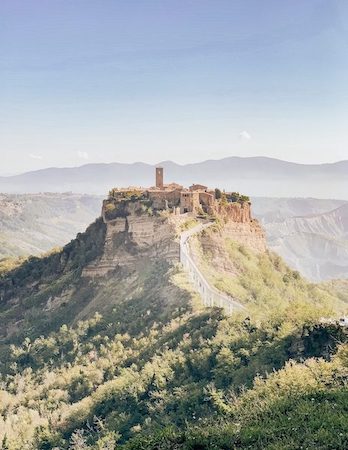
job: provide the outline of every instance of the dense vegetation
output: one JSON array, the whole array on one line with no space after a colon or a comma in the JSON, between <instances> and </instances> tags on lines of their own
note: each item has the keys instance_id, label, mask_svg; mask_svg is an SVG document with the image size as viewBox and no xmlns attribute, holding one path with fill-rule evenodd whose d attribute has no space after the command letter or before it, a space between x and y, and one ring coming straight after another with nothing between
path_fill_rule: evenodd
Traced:
<instances>
[{"instance_id":1,"label":"dense vegetation","mask_svg":"<svg viewBox=\"0 0 348 450\"><path fill-rule=\"evenodd\" d=\"M27 338L20 341L20 330L3 344L11 343L9 361L2 369L0 396L0 432L3 450L33 449L110 450L115 448L157 450L250 448L255 449L343 449L348 437L348 349L345 330L336 323L324 323L320 317L335 316L345 308L344 299L335 297L327 290L305 282L298 273L289 270L279 258L272 254L256 255L245 248L229 241L225 243L230 264L235 268L233 278L220 271L214 263L214 255L209 253L201 265L219 288L239 297L249 309L245 314L226 317L219 308L203 309L179 267L170 267L162 262L141 261L129 272L116 272L106 279L88 282L79 278L83 265L96 255L96 242L103 239L103 226L97 224L66 249L43 260L32 260L2 275L2 318L11 311L14 296L23 296L26 309ZM76 286L67 303L49 312L55 318L50 329L41 325L33 301L47 301L47 285L60 283ZM43 286L34 283L38 278L43 279ZM73 274L72 282L65 277Z\"/></svg>"},{"instance_id":2,"label":"dense vegetation","mask_svg":"<svg viewBox=\"0 0 348 450\"><path fill-rule=\"evenodd\" d=\"M90 225L85 233L81 233L62 249L57 249L42 257L30 257L21 264L21 261L8 261L0 265L0 318L2 325L0 332L0 368L7 362L8 344L19 342L27 336L31 338L58 328L65 323L71 323L88 296L94 292L91 286L87 287L80 277L83 267L95 259L102 253L105 236L105 226L100 218ZM59 308L54 308L55 300L59 300ZM68 300L73 296L73 301Z\"/></svg>"},{"instance_id":3,"label":"dense vegetation","mask_svg":"<svg viewBox=\"0 0 348 450\"><path fill-rule=\"evenodd\" d=\"M139 215L144 214L153 215L152 202L142 191L136 190L119 190L115 188L111 190L110 189L108 199L104 203L104 215L107 220L113 220L119 218L124 218L133 213Z\"/></svg>"},{"instance_id":4,"label":"dense vegetation","mask_svg":"<svg viewBox=\"0 0 348 450\"><path fill-rule=\"evenodd\" d=\"M220 200L224 203L231 202L237 202L241 203L246 202L250 202L250 197L246 195L235 192L228 193L222 192L219 188L215 188L215 198L218 200L222 199Z\"/></svg>"}]
</instances>

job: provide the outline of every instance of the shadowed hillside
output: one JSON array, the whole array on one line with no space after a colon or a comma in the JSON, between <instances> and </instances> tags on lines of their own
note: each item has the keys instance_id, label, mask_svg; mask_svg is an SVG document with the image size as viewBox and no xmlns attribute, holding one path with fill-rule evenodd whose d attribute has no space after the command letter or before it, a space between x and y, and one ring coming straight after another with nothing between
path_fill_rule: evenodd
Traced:
<instances>
[{"instance_id":1,"label":"shadowed hillside","mask_svg":"<svg viewBox=\"0 0 348 450\"><path fill-rule=\"evenodd\" d=\"M192 242L196 261L218 289L231 293L247 306L245 312L228 317L218 308L203 308L186 275L170 254L160 259L155 252L170 239L177 239L177 234L160 234L152 245L142 246L140 229L134 242L125 230L108 236L107 228L113 225L99 219L61 251L42 258L32 258L18 267L2 270L0 284L2 336L0 344L8 362L2 366L0 431L3 447L12 450L27 448L46 450L51 449L160 449L301 448L327 448L328 441L338 448L348 437L345 385L347 374L346 331L334 321L347 308L344 300L315 285L309 284L297 273L287 267L277 255L249 248L246 228L240 228L245 245L239 242L238 229L221 220ZM98 272L98 264L104 264L105 255L112 261L117 261L120 253L129 263ZM164 227L163 218L150 218L148 211L137 217L139 223L159 220ZM83 274L86 267L93 267L94 276ZM321 317L333 317L332 322L322 322Z\"/></svg>"}]
</instances>

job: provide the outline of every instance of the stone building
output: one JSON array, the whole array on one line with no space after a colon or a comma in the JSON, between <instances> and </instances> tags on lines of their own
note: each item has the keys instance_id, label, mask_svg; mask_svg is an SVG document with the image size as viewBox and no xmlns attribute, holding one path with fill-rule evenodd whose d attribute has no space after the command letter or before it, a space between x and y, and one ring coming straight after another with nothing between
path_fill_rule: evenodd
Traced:
<instances>
[{"instance_id":1,"label":"stone building","mask_svg":"<svg viewBox=\"0 0 348 450\"><path fill-rule=\"evenodd\" d=\"M203 185L198 184L194 184L189 187L190 192L191 191L203 191L207 192L208 187Z\"/></svg>"},{"instance_id":2,"label":"stone building","mask_svg":"<svg viewBox=\"0 0 348 450\"><path fill-rule=\"evenodd\" d=\"M191 212L195 212L199 210L200 206L199 192L197 191L189 191L185 190L180 193L180 212L181 214Z\"/></svg>"},{"instance_id":3,"label":"stone building","mask_svg":"<svg viewBox=\"0 0 348 450\"><path fill-rule=\"evenodd\" d=\"M121 207L122 200L134 198L134 200L142 198L143 200L150 199L153 210L167 210L177 215L189 213L194 214L199 214L206 213L211 215L217 212L220 214L226 214L238 221L245 221L250 220L250 203L247 201L236 201L234 195L239 193L224 193L225 198L224 202L216 198L215 190L209 190L207 186L200 184L192 184L188 189L176 183L164 184L164 171L162 167L156 167L155 172L155 185L149 188L131 187L119 189L113 189L109 199L105 201L105 207L103 210L107 208L114 209L113 202L120 202L119 210ZM111 205L107 206L110 201Z\"/></svg>"},{"instance_id":4,"label":"stone building","mask_svg":"<svg viewBox=\"0 0 348 450\"><path fill-rule=\"evenodd\" d=\"M156 186L149 189L144 192L152 202L155 209L172 209L176 212L180 212L180 214L189 213L195 213L202 212L211 213L214 205L215 199L214 191L209 191L206 185L194 184L187 189L182 186L175 183L168 184L164 184L164 172L162 167L156 167Z\"/></svg>"},{"instance_id":5,"label":"stone building","mask_svg":"<svg viewBox=\"0 0 348 450\"><path fill-rule=\"evenodd\" d=\"M163 168L161 167L157 167L156 170L156 188L161 189L165 188L164 187L163 180Z\"/></svg>"}]
</instances>

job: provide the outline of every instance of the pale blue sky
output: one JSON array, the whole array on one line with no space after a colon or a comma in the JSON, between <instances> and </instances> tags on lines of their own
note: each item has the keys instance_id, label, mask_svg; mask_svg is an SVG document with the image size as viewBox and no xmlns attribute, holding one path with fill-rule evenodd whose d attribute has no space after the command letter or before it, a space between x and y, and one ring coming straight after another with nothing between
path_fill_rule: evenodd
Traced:
<instances>
[{"instance_id":1,"label":"pale blue sky","mask_svg":"<svg viewBox=\"0 0 348 450\"><path fill-rule=\"evenodd\" d=\"M330 162L347 158L348 138L348 2L344 0L137 0L0 0L0 125L1 173L13 173L49 166L70 166L88 162L137 161L155 162L170 159L180 163L237 155L248 156L262 155L300 162Z\"/></svg>"}]
</instances>

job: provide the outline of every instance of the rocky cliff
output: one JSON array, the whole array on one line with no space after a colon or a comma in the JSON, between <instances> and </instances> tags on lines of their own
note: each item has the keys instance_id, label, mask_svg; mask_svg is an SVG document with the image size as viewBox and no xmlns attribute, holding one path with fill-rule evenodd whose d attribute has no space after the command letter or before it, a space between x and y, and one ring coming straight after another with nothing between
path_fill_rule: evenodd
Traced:
<instances>
[{"instance_id":1,"label":"rocky cliff","mask_svg":"<svg viewBox=\"0 0 348 450\"><path fill-rule=\"evenodd\" d=\"M257 220L252 219L247 222L236 222L230 218L226 217L223 224L205 232L199 238L197 243L192 246L192 251L194 255L194 259L201 263L209 259L209 265L213 266L216 271L222 273L226 272L231 276L240 274L234 262L229 256L228 242L233 241L242 248L248 249L257 254L261 254L267 250L265 234Z\"/></svg>"},{"instance_id":2,"label":"rocky cliff","mask_svg":"<svg viewBox=\"0 0 348 450\"><path fill-rule=\"evenodd\" d=\"M266 251L266 243L265 234L263 229L257 220L252 218L251 207L250 202L235 202L219 206L217 213L218 220L221 225L218 235L222 242L227 238L237 242L248 247L257 253Z\"/></svg>"},{"instance_id":3,"label":"rocky cliff","mask_svg":"<svg viewBox=\"0 0 348 450\"><path fill-rule=\"evenodd\" d=\"M132 215L122 218L117 218L106 222L106 234L103 251L101 258L86 267L83 272L83 276L102 276L120 266L129 266L133 264L141 258L152 259L162 258L172 262L179 260L179 242L177 238L177 228L180 221L167 217L158 217L150 216L145 215Z\"/></svg>"},{"instance_id":4,"label":"rocky cliff","mask_svg":"<svg viewBox=\"0 0 348 450\"><path fill-rule=\"evenodd\" d=\"M121 205L118 211L108 209L108 203L104 202L102 214L103 220L106 225L106 236L102 256L91 264L84 268L83 276L91 277L104 275L120 266L130 266L142 258L155 260L160 258L166 260L170 263L179 262L179 241L178 237L182 228L191 221L195 220L195 216L191 214L183 214L177 215L164 213L160 214L153 214L148 210L144 208L144 204L138 200ZM220 224L219 233L223 239L229 238L249 247L256 252L266 251L265 235L257 220L252 219L250 205L247 201L241 204L236 202L218 208L216 218Z\"/></svg>"}]
</instances>

